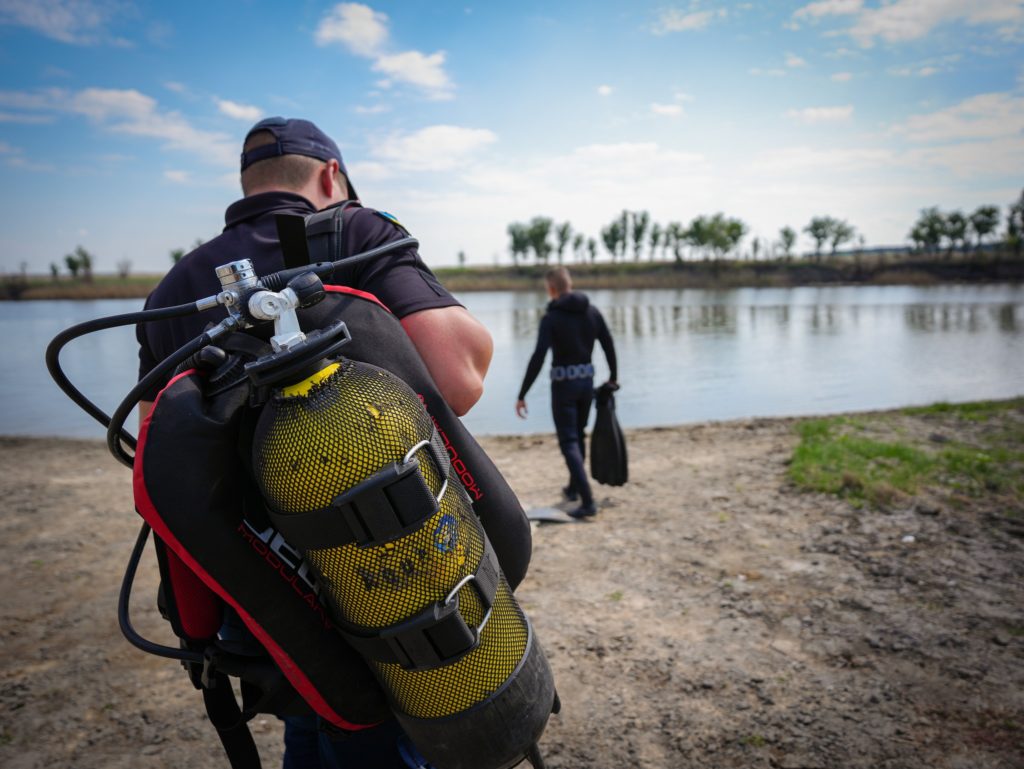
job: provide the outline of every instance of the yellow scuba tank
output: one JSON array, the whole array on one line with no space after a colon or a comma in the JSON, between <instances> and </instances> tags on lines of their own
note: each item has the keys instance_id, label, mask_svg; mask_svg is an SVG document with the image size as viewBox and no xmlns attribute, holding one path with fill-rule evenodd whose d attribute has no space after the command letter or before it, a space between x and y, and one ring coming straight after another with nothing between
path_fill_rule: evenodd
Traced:
<instances>
[{"instance_id":1,"label":"yellow scuba tank","mask_svg":"<svg viewBox=\"0 0 1024 769\"><path fill-rule=\"evenodd\" d=\"M276 388L259 418L253 438L253 472L275 525L315 571L323 600L340 631L368 661L386 690L397 717L422 753L438 769L503 769L519 762L537 742L555 701L551 672L528 621L502 575L494 551L429 416L415 392L389 371L343 358L338 362L322 361L314 374Z\"/></svg>"}]
</instances>

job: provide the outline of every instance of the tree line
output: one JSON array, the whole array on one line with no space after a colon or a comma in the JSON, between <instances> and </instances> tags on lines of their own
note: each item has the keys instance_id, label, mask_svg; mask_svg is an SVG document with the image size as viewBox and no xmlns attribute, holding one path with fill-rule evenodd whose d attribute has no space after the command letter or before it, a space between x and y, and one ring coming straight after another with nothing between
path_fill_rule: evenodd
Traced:
<instances>
[{"instance_id":1,"label":"tree line","mask_svg":"<svg viewBox=\"0 0 1024 769\"><path fill-rule=\"evenodd\" d=\"M659 223L652 220L648 211L623 211L600 230L600 239L575 231L569 221L558 223L549 216L535 216L528 222L513 222L508 225L509 249L515 267L532 256L537 264L548 265L553 257L561 265L569 254L576 263L595 262L602 254L614 263L641 259L683 262L687 258L720 259L737 253L749 227L741 220L719 213L697 216L686 225L679 222ZM923 209L907 236L917 252L938 253L944 245L950 255L956 247L966 252L970 246L980 248L998 234L1002 219L1000 207L984 204L968 215L960 211L941 212L937 206ZM865 241L854 226L845 220L830 216L815 216L802 229L814 243L813 259L820 260L827 249L833 257L845 244L854 243L862 250ZM753 238L747 253L751 259L792 259L798 234L791 226L781 227L776 240ZM1024 239L1024 195L1022 191L1020 198L1008 206L1002 242L1019 254Z\"/></svg>"}]
</instances>

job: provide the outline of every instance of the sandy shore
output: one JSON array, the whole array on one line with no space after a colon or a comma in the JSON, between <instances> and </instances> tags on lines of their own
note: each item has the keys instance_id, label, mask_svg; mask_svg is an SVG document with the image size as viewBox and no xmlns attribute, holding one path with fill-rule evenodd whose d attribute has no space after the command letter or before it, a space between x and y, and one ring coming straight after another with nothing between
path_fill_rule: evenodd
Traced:
<instances>
[{"instance_id":1,"label":"sandy shore","mask_svg":"<svg viewBox=\"0 0 1024 769\"><path fill-rule=\"evenodd\" d=\"M595 522L538 527L531 571L518 592L551 659L564 708L543 736L542 749L550 769L646 767L903 767L977 769L1024 767L1024 557L1020 525L994 514L989 501L955 508L915 499L883 513L861 510L831 496L796 491L784 471L796 439L792 420L759 420L630 431L631 483L621 488L596 487L602 510ZM99 442L0 438L0 480L5 505L0 520L0 765L9 769L36 767L227 767L221 749L181 668L131 648L117 630L116 603L120 577L140 523L132 508L129 472L115 463ZM482 441L527 507L553 504L565 479L557 446L549 436L490 438ZM137 627L156 638L171 639L155 609L156 566L148 557L136 585L133 613ZM253 725L267 766L278 766L280 730L273 718L259 718Z\"/></svg>"}]
</instances>

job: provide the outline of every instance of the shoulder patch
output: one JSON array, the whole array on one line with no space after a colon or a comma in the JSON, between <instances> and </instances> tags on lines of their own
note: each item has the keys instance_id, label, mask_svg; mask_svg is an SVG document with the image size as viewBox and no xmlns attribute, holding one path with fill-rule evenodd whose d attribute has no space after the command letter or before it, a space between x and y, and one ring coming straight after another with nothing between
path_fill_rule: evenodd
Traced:
<instances>
[{"instance_id":1,"label":"shoulder patch","mask_svg":"<svg viewBox=\"0 0 1024 769\"><path fill-rule=\"evenodd\" d=\"M375 213L382 218L386 220L408 234L407 230L394 215L388 212L377 210L375 210Z\"/></svg>"}]
</instances>

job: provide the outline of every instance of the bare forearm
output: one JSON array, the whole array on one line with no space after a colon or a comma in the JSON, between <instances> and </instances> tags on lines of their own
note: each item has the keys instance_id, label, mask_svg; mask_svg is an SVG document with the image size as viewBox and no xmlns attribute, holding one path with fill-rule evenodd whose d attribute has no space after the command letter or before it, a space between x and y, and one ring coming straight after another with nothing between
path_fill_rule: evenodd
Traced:
<instances>
[{"instance_id":1,"label":"bare forearm","mask_svg":"<svg viewBox=\"0 0 1024 769\"><path fill-rule=\"evenodd\" d=\"M402 319L403 326L425 363L441 394L457 415L465 415L482 396L484 379L493 356L493 343L488 330L467 311L459 306L415 313Z\"/></svg>"}]
</instances>

